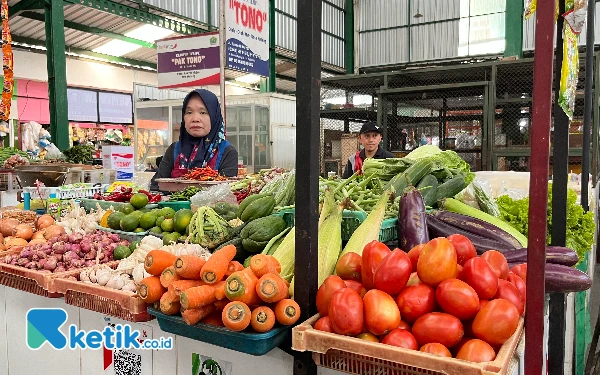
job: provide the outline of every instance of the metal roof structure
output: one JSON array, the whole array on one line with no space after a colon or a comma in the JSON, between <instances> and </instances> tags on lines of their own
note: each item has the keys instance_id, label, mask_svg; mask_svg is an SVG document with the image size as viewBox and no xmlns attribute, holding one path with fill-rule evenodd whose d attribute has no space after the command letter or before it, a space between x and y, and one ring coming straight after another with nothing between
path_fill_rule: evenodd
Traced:
<instances>
[{"instance_id":1,"label":"metal roof structure","mask_svg":"<svg viewBox=\"0 0 600 375\"><path fill-rule=\"evenodd\" d=\"M146 23L173 30L172 36L215 31L216 27L154 6L140 0L64 0L64 23L66 51L68 55L132 67L141 69L156 70L157 53L155 43L132 38L124 35ZM37 0L9 0L9 18L14 48L38 50L45 49L46 30L43 3ZM277 46L276 73L276 90L287 93L295 92L296 69L295 52ZM135 50L120 56L98 53L93 50L113 40L123 40L140 46ZM344 68L325 63L323 78L339 73L344 73ZM246 73L230 70L226 70L226 80L234 80Z\"/></svg>"}]
</instances>

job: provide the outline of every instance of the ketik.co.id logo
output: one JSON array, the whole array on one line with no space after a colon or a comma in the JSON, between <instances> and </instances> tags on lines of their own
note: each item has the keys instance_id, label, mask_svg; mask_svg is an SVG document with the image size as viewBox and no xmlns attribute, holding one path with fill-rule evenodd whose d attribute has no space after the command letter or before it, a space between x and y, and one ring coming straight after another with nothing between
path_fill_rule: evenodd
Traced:
<instances>
[{"instance_id":1,"label":"ketik.co.id logo","mask_svg":"<svg viewBox=\"0 0 600 375\"><path fill-rule=\"evenodd\" d=\"M74 349L99 349L103 347L107 349L125 349L168 350L172 349L172 337L140 341L140 331L132 330L130 325L117 325L113 327L107 326L102 331L94 330L86 331L80 330L74 325L69 326L67 336L60 330L67 320L68 316L65 310L56 308L48 309L38 309L29 309L26 316L27 322L27 344L30 349L36 350L40 348L47 342L54 348L59 350L67 348Z\"/></svg>"}]
</instances>

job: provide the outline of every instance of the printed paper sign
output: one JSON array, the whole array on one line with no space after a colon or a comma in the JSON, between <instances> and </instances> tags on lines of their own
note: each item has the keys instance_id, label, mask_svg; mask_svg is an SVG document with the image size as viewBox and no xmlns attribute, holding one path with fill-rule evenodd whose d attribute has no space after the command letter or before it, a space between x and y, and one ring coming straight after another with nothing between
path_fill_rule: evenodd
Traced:
<instances>
[{"instance_id":1,"label":"printed paper sign","mask_svg":"<svg viewBox=\"0 0 600 375\"><path fill-rule=\"evenodd\" d=\"M197 35L179 37L160 40L156 42L158 54L158 63L157 67L158 75L158 84L159 88L169 88L210 85L220 83L220 74L219 33L206 33Z\"/></svg>"},{"instance_id":2,"label":"printed paper sign","mask_svg":"<svg viewBox=\"0 0 600 375\"><path fill-rule=\"evenodd\" d=\"M244 72L251 73L266 77L269 76L269 0L228 0L226 8L226 67L232 69Z\"/></svg>"},{"instance_id":3,"label":"printed paper sign","mask_svg":"<svg viewBox=\"0 0 600 375\"><path fill-rule=\"evenodd\" d=\"M218 359L213 358L197 354L198 353L192 353L192 375L232 375L232 363Z\"/></svg>"},{"instance_id":4,"label":"printed paper sign","mask_svg":"<svg viewBox=\"0 0 600 375\"><path fill-rule=\"evenodd\" d=\"M141 375L152 375L152 350L122 349L108 349L104 347L104 375L128 375L132 374ZM138 330L141 334L138 340L142 345L145 341L152 340L152 328L134 323L128 323L133 327ZM115 329L118 320L110 317L105 316L103 319L108 327Z\"/></svg>"}]
</instances>

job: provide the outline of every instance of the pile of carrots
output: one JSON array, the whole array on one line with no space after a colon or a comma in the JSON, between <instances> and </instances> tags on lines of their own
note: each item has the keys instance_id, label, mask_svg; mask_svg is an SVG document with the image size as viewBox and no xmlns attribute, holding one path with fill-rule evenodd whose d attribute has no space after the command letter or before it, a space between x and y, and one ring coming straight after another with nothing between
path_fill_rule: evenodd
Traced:
<instances>
[{"instance_id":1,"label":"pile of carrots","mask_svg":"<svg viewBox=\"0 0 600 375\"><path fill-rule=\"evenodd\" d=\"M281 266L274 256L258 254L254 256L248 269L233 259L236 254L236 249L232 244L215 252L208 260L192 255L176 256L165 251L153 250L147 254L144 265L147 272L152 275L141 282L138 288L138 294L147 304L152 304L163 313L169 315L181 314L184 321L191 326L200 323L224 326L233 331L242 331L250 326L257 332L267 332L277 323L284 325L292 325L300 318L300 309L297 303L289 298L289 283L280 276Z\"/></svg>"}]
</instances>

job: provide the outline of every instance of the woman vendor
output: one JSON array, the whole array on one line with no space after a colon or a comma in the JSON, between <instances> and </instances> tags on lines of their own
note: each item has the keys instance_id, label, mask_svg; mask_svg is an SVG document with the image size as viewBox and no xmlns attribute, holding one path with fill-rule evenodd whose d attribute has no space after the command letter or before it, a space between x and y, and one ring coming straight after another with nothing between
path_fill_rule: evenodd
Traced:
<instances>
[{"instance_id":1,"label":"woman vendor","mask_svg":"<svg viewBox=\"0 0 600 375\"><path fill-rule=\"evenodd\" d=\"M354 155L351 156L347 162L342 178L346 179L350 177L357 171L362 171L362 167L363 163L366 158L382 159L395 157L395 155L390 152L383 149L380 145L382 138L381 130L380 129L375 122L367 122L362 127L358 135L359 142L363 148Z\"/></svg>"},{"instance_id":2,"label":"woman vendor","mask_svg":"<svg viewBox=\"0 0 600 375\"><path fill-rule=\"evenodd\" d=\"M151 181L150 190L157 191L158 187L157 178L177 178L182 177L190 170L197 167L209 167L217 171L221 175L228 177L236 177L238 172L238 153L234 146L224 139L224 124L220 106L216 95L205 89L196 89L188 94L183 101L182 114L183 120L181 125L179 141L170 145L161 161L157 171Z\"/></svg>"}]
</instances>

